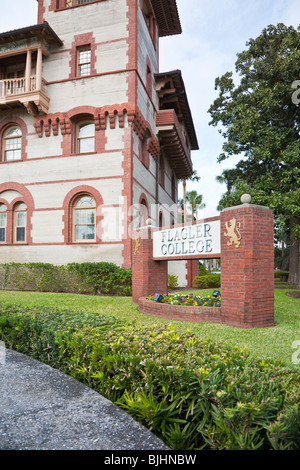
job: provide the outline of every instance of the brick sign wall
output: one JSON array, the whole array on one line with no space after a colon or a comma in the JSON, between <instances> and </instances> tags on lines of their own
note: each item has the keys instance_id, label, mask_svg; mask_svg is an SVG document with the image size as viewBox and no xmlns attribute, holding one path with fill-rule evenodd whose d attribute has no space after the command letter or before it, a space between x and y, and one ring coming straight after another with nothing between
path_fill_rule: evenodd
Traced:
<instances>
[{"instance_id":1,"label":"brick sign wall","mask_svg":"<svg viewBox=\"0 0 300 470\"><path fill-rule=\"evenodd\" d=\"M139 309L145 313L157 315L169 318L185 320L183 307L179 316L175 305L173 315L170 308L163 304L152 306L145 298L156 293L166 293L168 289L167 261L171 259L187 259L221 257L221 306L218 314L215 313L211 320L242 328L269 327L274 326L274 264L273 213L269 208L247 204L242 205L223 210L218 217L191 225L159 230L144 229L137 233L133 245L132 265L133 275L133 301L139 305ZM191 316L191 312L187 312L186 320L201 321L209 321L209 314L202 309L198 316Z\"/></svg>"}]
</instances>

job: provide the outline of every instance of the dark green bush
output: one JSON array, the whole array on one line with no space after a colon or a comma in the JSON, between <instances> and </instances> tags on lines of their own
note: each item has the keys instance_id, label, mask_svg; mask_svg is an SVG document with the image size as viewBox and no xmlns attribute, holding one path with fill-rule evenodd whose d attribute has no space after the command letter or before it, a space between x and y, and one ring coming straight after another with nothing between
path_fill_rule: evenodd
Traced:
<instances>
[{"instance_id":1,"label":"dark green bush","mask_svg":"<svg viewBox=\"0 0 300 470\"><path fill-rule=\"evenodd\" d=\"M195 335L179 333L172 327L148 328L110 317L67 310L28 308L0 304L0 338L7 347L22 352L61 370L100 393L123 408L167 443L171 448L180 450L201 449L277 449L294 449L299 441L299 429L296 425L299 396L300 373L270 362L262 362L251 359L246 349L232 348L204 340Z\"/></svg>"},{"instance_id":2,"label":"dark green bush","mask_svg":"<svg viewBox=\"0 0 300 470\"><path fill-rule=\"evenodd\" d=\"M131 269L126 269L118 266L112 263L102 262L96 263L72 263L65 266L56 266L46 263L11 263L0 265L0 289L13 290L81 293L99 295L131 295L132 289L132 276Z\"/></svg>"},{"instance_id":3,"label":"dark green bush","mask_svg":"<svg viewBox=\"0 0 300 470\"><path fill-rule=\"evenodd\" d=\"M209 272L204 265L200 261L198 264L198 274L199 276L203 276L209 274Z\"/></svg>"},{"instance_id":4,"label":"dark green bush","mask_svg":"<svg viewBox=\"0 0 300 470\"><path fill-rule=\"evenodd\" d=\"M285 282L288 280L289 275L289 271L285 271L279 270L274 272L274 276L275 280L279 280Z\"/></svg>"},{"instance_id":5,"label":"dark green bush","mask_svg":"<svg viewBox=\"0 0 300 470\"><path fill-rule=\"evenodd\" d=\"M221 275L219 274L208 274L204 275L199 275L194 278L193 283L193 287L200 288L200 289L215 288L220 287L221 283Z\"/></svg>"}]
</instances>

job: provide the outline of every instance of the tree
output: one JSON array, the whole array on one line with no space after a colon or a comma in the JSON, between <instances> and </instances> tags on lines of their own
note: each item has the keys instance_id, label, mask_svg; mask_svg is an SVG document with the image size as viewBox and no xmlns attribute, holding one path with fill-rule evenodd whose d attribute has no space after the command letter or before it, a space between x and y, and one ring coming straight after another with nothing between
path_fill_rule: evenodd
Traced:
<instances>
[{"instance_id":1,"label":"tree","mask_svg":"<svg viewBox=\"0 0 300 470\"><path fill-rule=\"evenodd\" d=\"M199 194L198 194L196 190L194 190L186 193L186 198L187 202L191 205L193 219L196 220L196 211L197 209L201 209L205 207L205 205L203 202L203 196Z\"/></svg>"},{"instance_id":2,"label":"tree","mask_svg":"<svg viewBox=\"0 0 300 470\"><path fill-rule=\"evenodd\" d=\"M183 221L186 222L186 214L187 216L186 209L186 184L187 180L190 181L199 181L200 179L201 178L197 175L197 171L195 170L194 170L191 176L185 179L182 179L183 187L183 206L184 216Z\"/></svg>"},{"instance_id":3,"label":"tree","mask_svg":"<svg viewBox=\"0 0 300 470\"><path fill-rule=\"evenodd\" d=\"M223 173L223 177L229 189L220 202L220 207L227 207L239 198L242 191L251 193L254 203L268 206L273 209L276 217L285 222L290 238L290 282L300 286L300 272L299 251L300 229L300 146L299 134L300 126L299 100L295 100L295 84L299 74L300 44L300 28L287 27L283 23L276 26L270 25L262 31L260 36L247 42L248 49L237 55L236 71L239 75L239 83L235 86L232 73L226 73L215 82L219 95L209 109L212 119L209 125L216 126L221 125L220 132L224 138L223 150L217 161L222 161L233 155L240 155L241 159L236 167Z\"/></svg>"}]
</instances>

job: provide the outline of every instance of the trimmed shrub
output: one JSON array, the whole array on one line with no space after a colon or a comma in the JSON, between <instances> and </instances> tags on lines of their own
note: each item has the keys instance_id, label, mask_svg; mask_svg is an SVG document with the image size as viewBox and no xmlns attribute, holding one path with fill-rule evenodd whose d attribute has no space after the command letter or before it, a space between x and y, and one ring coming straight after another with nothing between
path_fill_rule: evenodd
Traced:
<instances>
[{"instance_id":1,"label":"trimmed shrub","mask_svg":"<svg viewBox=\"0 0 300 470\"><path fill-rule=\"evenodd\" d=\"M199 275L194 278L193 283L193 287L196 287L201 289L214 288L220 287L221 283L221 275L219 274L209 274L205 275Z\"/></svg>"},{"instance_id":2,"label":"trimmed shrub","mask_svg":"<svg viewBox=\"0 0 300 470\"><path fill-rule=\"evenodd\" d=\"M46 263L10 263L0 265L0 290L22 290L27 291L62 292L99 295L131 295L132 289L132 274L131 269L126 269L118 266L112 263L102 262L97 263L72 263L65 266L57 266Z\"/></svg>"},{"instance_id":3,"label":"trimmed shrub","mask_svg":"<svg viewBox=\"0 0 300 470\"><path fill-rule=\"evenodd\" d=\"M204 449L219 450L254 450L294 450L299 444L299 415L298 411L300 372L271 362L251 359L246 348L234 348L214 343L191 334L177 332L172 325L165 327L145 327L111 317L66 310L43 308L22 308L17 306L0 304L0 339L4 341L6 346L33 357L61 370L95 390L124 409L172 448L178 450Z\"/></svg>"}]
</instances>

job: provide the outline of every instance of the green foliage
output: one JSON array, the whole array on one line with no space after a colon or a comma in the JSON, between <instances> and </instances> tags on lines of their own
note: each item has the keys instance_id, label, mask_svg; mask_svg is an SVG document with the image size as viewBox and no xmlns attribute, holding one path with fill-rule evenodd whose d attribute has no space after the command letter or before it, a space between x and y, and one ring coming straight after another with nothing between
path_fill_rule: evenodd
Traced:
<instances>
[{"instance_id":1,"label":"green foliage","mask_svg":"<svg viewBox=\"0 0 300 470\"><path fill-rule=\"evenodd\" d=\"M170 288L174 288L178 287L178 276L174 275L172 275L168 274L168 287Z\"/></svg>"},{"instance_id":2,"label":"green foliage","mask_svg":"<svg viewBox=\"0 0 300 470\"><path fill-rule=\"evenodd\" d=\"M205 265L200 262L198 264L198 274L199 276L203 276L209 274L208 270L206 269Z\"/></svg>"},{"instance_id":3,"label":"green foliage","mask_svg":"<svg viewBox=\"0 0 300 470\"><path fill-rule=\"evenodd\" d=\"M199 275L194 278L193 283L193 287L196 287L201 289L214 288L220 287L221 283L221 275L219 274L208 274L204 275Z\"/></svg>"},{"instance_id":4,"label":"green foliage","mask_svg":"<svg viewBox=\"0 0 300 470\"><path fill-rule=\"evenodd\" d=\"M42 292L63 292L82 293L98 295L102 294L121 295L131 295L132 274L131 269L126 269L118 266L112 263L102 262L97 263L72 263L65 266L57 266L47 263L9 263L0 265L0 289L41 291Z\"/></svg>"},{"instance_id":5,"label":"green foliage","mask_svg":"<svg viewBox=\"0 0 300 470\"><path fill-rule=\"evenodd\" d=\"M298 416L295 411L299 401L300 373L269 361L253 360L245 348L231 348L221 343L217 344L190 333L178 332L172 325L147 327L110 316L64 309L39 308L0 304L0 337L7 347L31 356L63 371L115 402L166 442L171 448L180 450L201 449L293 449L299 441Z\"/></svg>"},{"instance_id":6,"label":"green foliage","mask_svg":"<svg viewBox=\"0 0 300 470\"><path fill-rule=\"evenodd\" d=\"M293 283L296 279L298 284L299 260L298 254L300 235L300 142L299 136L300 126L299 104L293 100L294 89L293 84L299 76L300 27L296 28L281 23L275 26L270 24L256 39L250 39L247 43L247 49L237 55L235 66L236 72L239 76L237 85L233 80L233 72L228 72L216 79L215 87L220 93L209 109L212 126L220 126L219 131L224 138L223 151L219 157L219 162L238 154L241 159L235 168L224 171L220 179L227 184L227 192L221 199L218 209L239 204L242 193L251 193L252 203L270 207L274 211L275 217L285 224L285 228L290 237L290 275Z\"/></svg>"}]
</instances>

